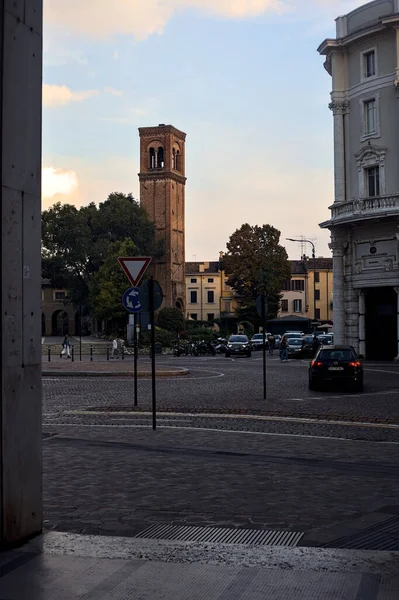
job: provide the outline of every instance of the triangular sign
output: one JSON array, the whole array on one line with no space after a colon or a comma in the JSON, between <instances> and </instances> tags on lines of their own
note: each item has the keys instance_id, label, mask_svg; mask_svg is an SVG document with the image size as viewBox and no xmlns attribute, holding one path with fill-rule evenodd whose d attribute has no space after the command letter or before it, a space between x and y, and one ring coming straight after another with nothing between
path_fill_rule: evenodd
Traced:
<instances>
[{"instance_id":1,"label":"triangular sign","mask_svg":"<svg viewBox=\"0 0 399 600\"><path fill-rule=\"evenodd\" d=\"M151 257L119 257L118 260L121 266L129 280L134 287L138 285L142 278L147 268L151 261Z\"/></svg>"}]
</instances>

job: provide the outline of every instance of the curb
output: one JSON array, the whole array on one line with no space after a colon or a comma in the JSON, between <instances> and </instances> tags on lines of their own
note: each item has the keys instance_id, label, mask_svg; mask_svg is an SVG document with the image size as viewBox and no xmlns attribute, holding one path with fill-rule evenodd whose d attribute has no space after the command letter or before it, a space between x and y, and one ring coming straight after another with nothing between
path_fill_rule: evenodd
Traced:
<instances>
[{"instance_id":1,"label":"curb","mask_svg":"<svg viewBox=\"0 0 399 600\"><path fill-rule=\"evenodd\" d=\"M81 378L88 377L134 377L134 371L112 371L114 372L106 371L107 372L101 371L70 371L42 370L42 377L77 377ZM189 374L189 369L182 368L175 371L156 371L156 377L176 377L184 376ZM139 378L150 378L152 374L151 371L138 371L137 376Z\"/></svg>"}]
</instances>

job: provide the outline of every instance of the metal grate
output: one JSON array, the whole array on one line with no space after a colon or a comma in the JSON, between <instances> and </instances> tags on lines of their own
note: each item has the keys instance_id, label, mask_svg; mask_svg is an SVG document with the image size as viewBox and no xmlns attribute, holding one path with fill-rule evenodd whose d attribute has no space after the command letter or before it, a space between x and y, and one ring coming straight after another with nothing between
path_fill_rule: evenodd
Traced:
<instances>
[{"instance_id":1,"label":"metal grate","mask_svg":"<svg viewBox=\"0 0 399 600\"><path fill-rule=\"evenodd\" d=\"M292 547L297 546L304 534L301 532L294 532L282 530L270 530L248 529L186 526L154 525L136 535L137 538L158 539L180 541L234 544L247 544L269 546L283 546Z\"/></svg>"},{"instance_id":2,"label":"metal grate","mask_svg":"<svg viewBox=\"0 0 399 600\"><path fill-rule=\"evenodd\" d=\"M374 550L399 551L399 517L392 517L381 523L365 529L363 531L339 538L333 541L322 546L328 548L351 549Z\"/></svg>"}]
</instances>

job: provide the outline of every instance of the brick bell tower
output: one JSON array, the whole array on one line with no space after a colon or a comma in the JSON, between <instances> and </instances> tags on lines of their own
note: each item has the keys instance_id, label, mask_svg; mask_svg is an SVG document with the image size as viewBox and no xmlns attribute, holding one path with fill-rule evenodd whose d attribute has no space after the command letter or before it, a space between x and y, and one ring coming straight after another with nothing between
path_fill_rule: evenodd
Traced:
<instances>
[{"instance_id":1,"label":"brick bell tower","mask_svg":"<svg viewBox=\"0 0 399 600\"><path fill-rule=\"evenodd\" d=\"M163 252L162 256L152 261L150 272L162 287L164 295L164 302L162 307L177 307L184 311L185 289L185 146L186 134L171 125L160 125L155 127L147 127L139 128L140 142L140 171L139 175L140 189L140 203L147 213L149 218L155 223L156 240L162 242Z\"/></svg>"}]
</instances>

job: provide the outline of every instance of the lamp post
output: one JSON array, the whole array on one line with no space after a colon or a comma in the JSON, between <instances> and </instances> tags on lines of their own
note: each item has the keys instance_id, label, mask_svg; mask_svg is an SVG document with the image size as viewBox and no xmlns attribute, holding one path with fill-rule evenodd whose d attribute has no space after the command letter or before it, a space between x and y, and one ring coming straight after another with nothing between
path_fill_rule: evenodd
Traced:
<instances>
[{"instance_id":1,"label":"lamp post","mask_svg":"<svg viewBox=\"0 0 399 600\"><path fill-rule=\"evenodd\" d=\"M316 279L315 275L316 271L316 264L315 247L314 243L310 240L304 239L300 239L286 238L287 242L288 241L303 243L303 242L311 244L312 248L313 270L313 310L314 316L313 314L314 322L318 321L317 320L316 309Z\"/></svg>"}]
</instances>

